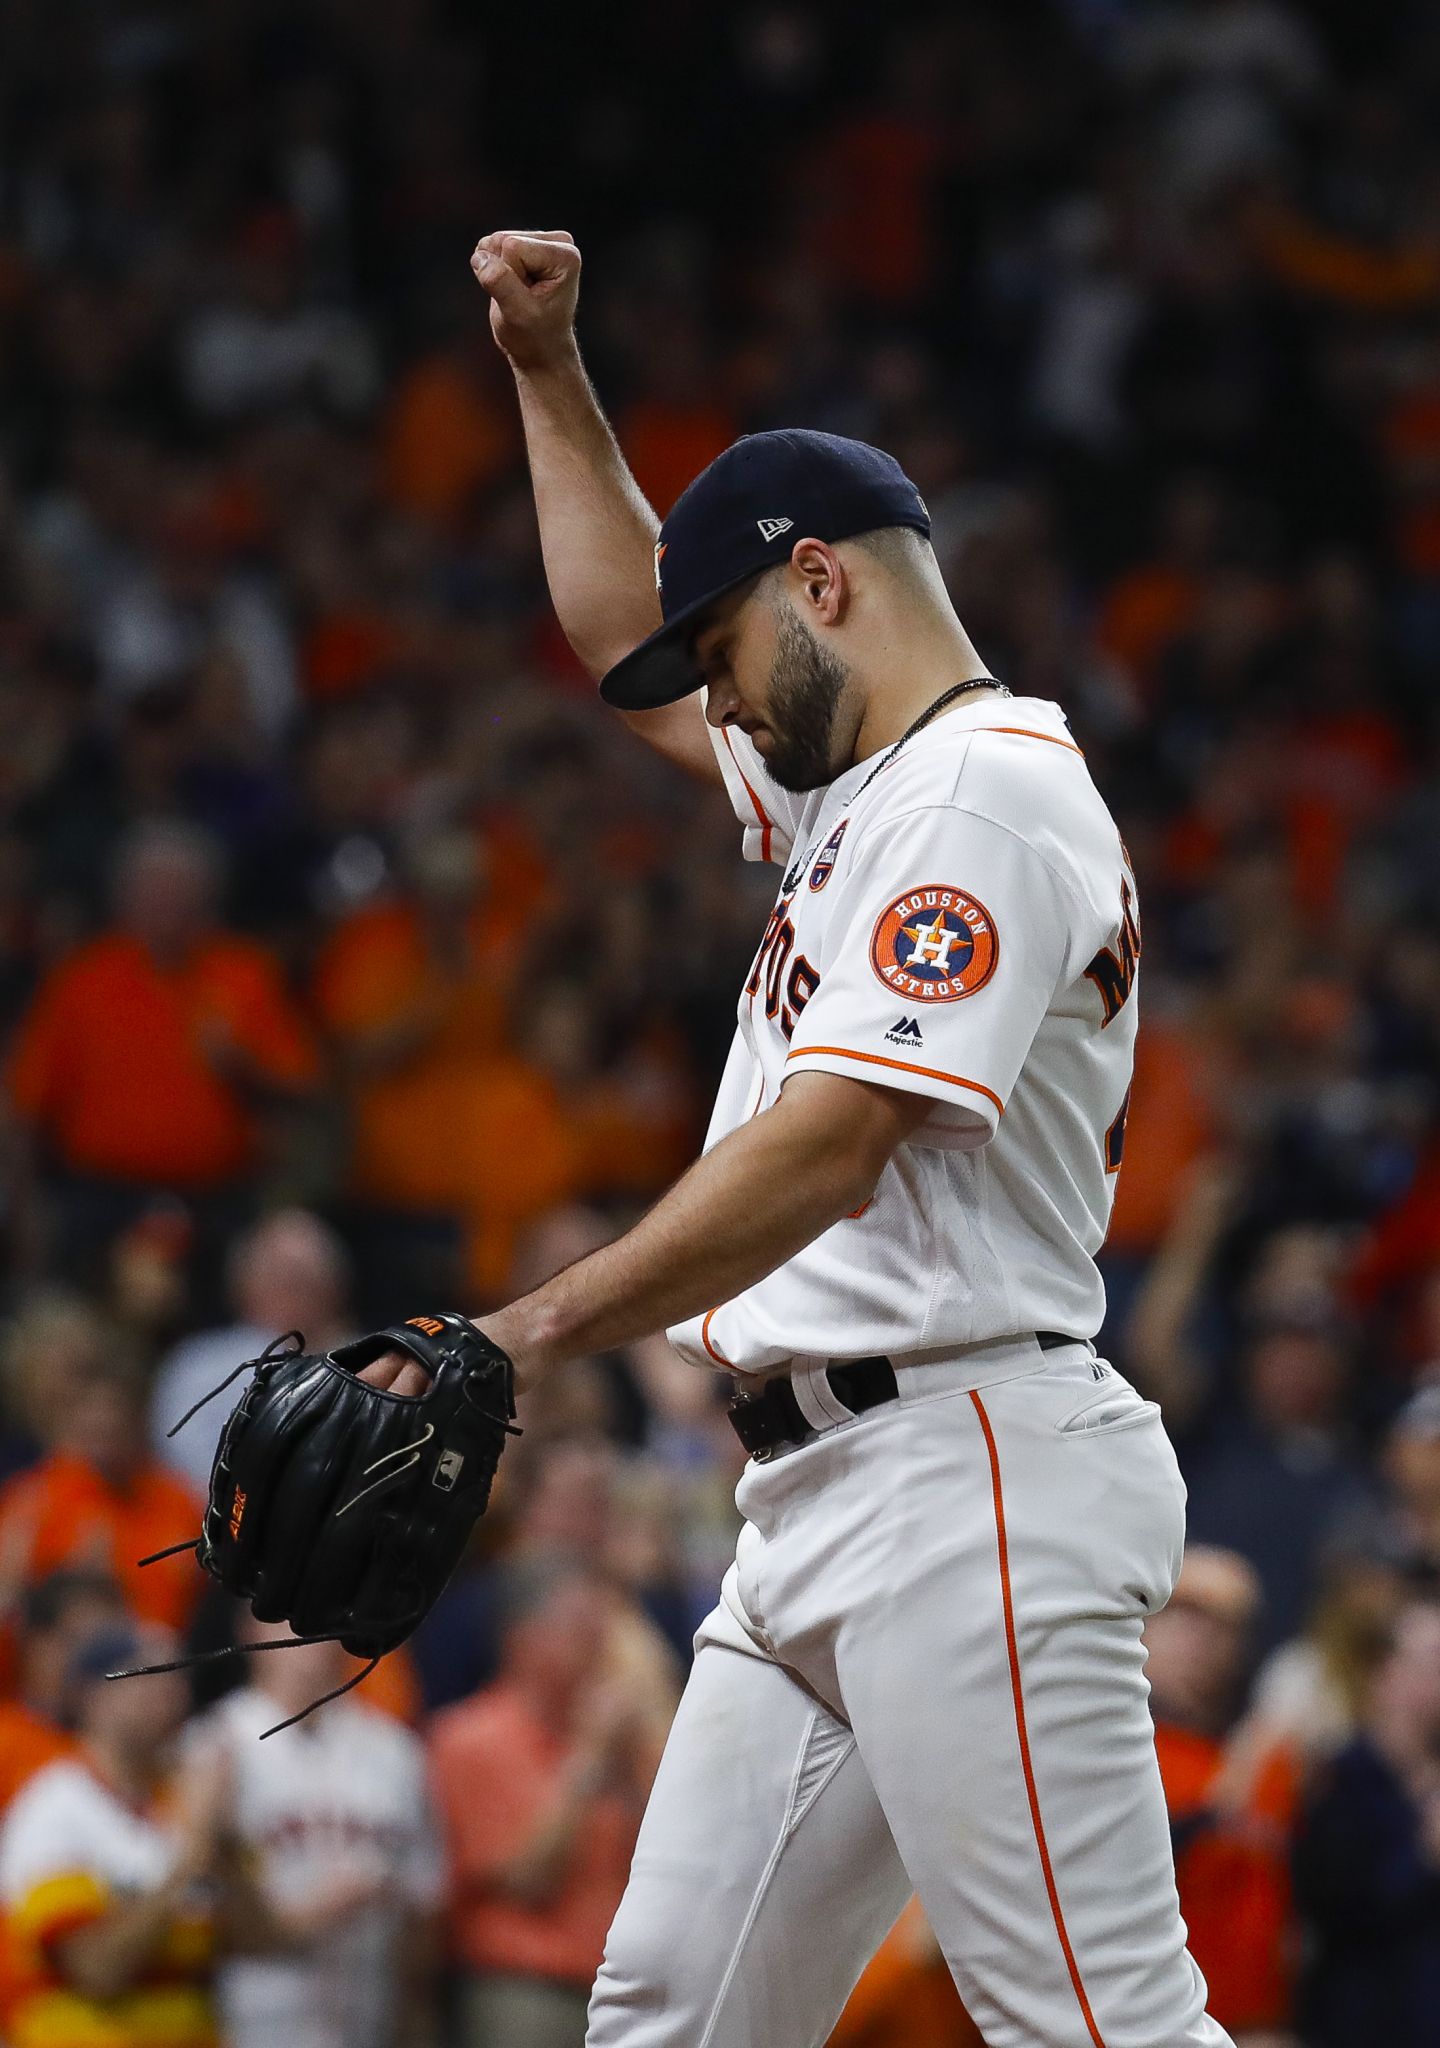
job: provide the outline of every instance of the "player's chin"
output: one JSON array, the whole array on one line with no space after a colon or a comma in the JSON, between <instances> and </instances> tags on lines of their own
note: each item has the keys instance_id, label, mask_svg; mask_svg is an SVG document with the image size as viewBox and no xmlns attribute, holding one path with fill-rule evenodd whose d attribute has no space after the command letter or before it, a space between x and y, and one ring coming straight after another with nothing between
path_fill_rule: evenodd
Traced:
<instances>
[{"instance_id":1,"label":"player's chin","mask_svg":"<svg viewBox=\"0 0 1440 2048\"><path fill-rule=\"evenodd\" d=\"M794 756L779 746L762 755L772 780L789 793L806 794L827 787L840 771L829 763Z\"/></svg>"}]
</instances>

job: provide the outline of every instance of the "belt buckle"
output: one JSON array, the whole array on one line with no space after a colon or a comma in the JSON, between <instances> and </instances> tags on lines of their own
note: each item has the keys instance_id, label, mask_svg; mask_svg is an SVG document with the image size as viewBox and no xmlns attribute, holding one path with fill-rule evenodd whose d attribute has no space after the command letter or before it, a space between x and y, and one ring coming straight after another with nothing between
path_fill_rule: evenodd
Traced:
<instances>
[{"instance_id":1,"label":"belt buckle","mask_svg":"<svg viewBox=\"0 0 1440 2048\"><path fill-rule=\"evenodd\" d=\"M753 1460L765 1463L772 1457L777 1446L773 1441L752 1441L751 1419L753 1415L757 1420L769 1410L763 1394L737 1389L727 1406L727 1415L738 1438Z\"/></svg>"}]
</instances>

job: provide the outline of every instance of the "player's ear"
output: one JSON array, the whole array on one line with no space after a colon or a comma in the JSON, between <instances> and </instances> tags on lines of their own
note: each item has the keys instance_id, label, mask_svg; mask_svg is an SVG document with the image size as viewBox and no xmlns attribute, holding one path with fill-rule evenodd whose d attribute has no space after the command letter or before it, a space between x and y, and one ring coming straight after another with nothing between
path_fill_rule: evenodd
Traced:
<instances>
[{"instance_id":1,"label":"player's ear","mask_svg":"<svg viewBox=\"0 0 1440 2048\"><path fill-rule=\"evenodd\" d=\"M798 582L797 602L802 613L814 617L817 623L832 624L837 622L843 609L847 592L847 584L843 565L832 547L823 541L807 538L796 543L791 556L791 569Z\"/></svg>"}]
</instances>

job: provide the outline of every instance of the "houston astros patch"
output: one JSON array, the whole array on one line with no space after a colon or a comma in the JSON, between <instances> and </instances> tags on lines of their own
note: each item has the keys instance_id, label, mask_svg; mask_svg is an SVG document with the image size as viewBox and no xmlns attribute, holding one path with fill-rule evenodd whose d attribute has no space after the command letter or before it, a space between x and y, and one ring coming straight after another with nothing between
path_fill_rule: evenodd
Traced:
<instances>
[{"instance_id":1,"label":"houston astros patch","mask_svg":"<svg viewBox=\"0 0 1440 2048\"><path fill-rule=\"evenodd\" d=\"M895 993L917 1003L954 1001L975 993L990 979L999 959L998 935L988 912L972 895L951 885L923 885L895 899L879 917L873 931L870 950L871 963L879 979Z\"/></svg>"}]
</instances>

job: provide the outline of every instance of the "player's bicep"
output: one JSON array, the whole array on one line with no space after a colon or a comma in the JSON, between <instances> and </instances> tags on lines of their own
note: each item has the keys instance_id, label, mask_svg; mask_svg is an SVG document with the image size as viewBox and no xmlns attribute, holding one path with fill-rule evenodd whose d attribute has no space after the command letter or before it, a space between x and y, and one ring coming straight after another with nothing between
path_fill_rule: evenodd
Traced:
<instances>
[{"instance_id":1,"label":"player's bicep","mask_svg":"<svg viewBox=\"0 0 1440 2048\"><path fill-rule=\"evenodd\" d=\"M922 1096L889 1086L884 1077L819 1070L807 1072L797 1070L786 1075L779 1100L784 1113L793 1117L802 1142L838 1153L854 1165L859 1172L877 1176L894 1152L929 1117L930 1105Z\"/></svg>"},{"instance_id":2,"label":"player's bicep","mask_svg":"<svg viewBox=\"0 0 1440 2048\"><path fill-rule=\"evenodd\" d=\"M841 890L817 987L796 1023L787 1065L792 1072L821 1071L863 1076L924 1100L930 1111L919 1131L931 1142L965 1146L992 1137L1042 1019L1068 972L1075 920L1064 886L1017 835L974 815L939 806L883 825L854 843L830 885Z\"/></svg>"}]
</instances>

